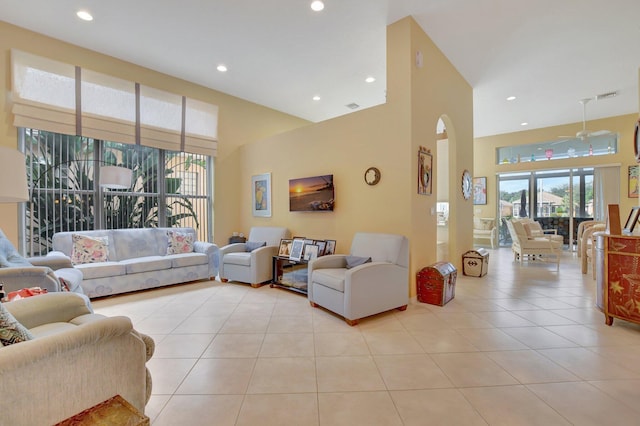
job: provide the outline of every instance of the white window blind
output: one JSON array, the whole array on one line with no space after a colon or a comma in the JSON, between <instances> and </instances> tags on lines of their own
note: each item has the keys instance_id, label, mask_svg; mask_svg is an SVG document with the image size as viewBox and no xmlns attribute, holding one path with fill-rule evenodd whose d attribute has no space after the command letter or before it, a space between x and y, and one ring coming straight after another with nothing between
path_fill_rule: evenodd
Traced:
<instances>
[{"instance_id":1,"label":"white window blind","mask_svg":"<svg viewBox=\"0 0 640 426\"><path fill-rule=\"evenodd\" d=\"M81 69L81 108L82 118L81 122L82 136L105 140L132 144L136 142L135 125L136 121L135 96L135 83L110 76L89 70Z\"/></svg>"},{"instance_id":2,"label":"white window blind","mask_svg":"<svg viewBox=\"0 0 640 426\"><path fill-rule=\"evenodd\" d=\"M136 90L136 83L12 49L12 87L14 122L15 127L31 128L72 135L78 135L117 142L134 143L156 148L215 156L217 151L217 128L218 106L142 85Z\"/></svg>"},{"instance_id":3,"label":"white window blind","mask_svg":"<svg viewBox=\"0 0 640 426\"><path fill-rule=\"evenodd\" d=\"M33 128L72 135L76 133L75 67L70 65L15 50L11 51L13 69L12 76L12 93L14 121L14 126Z\"/></svg>"},{"instance_id":4,"label":"white window blind","mask_svg":"<svg viewBox=\"0 0 640 426\"><path fill-rule=\"evenodd\" d=\"M180 140L182 124L182 97L171 93L141 85L140 88L140 106L141 144L147 146L168 150L176 151L180 151Z\"/></svg>"}]
</instances>

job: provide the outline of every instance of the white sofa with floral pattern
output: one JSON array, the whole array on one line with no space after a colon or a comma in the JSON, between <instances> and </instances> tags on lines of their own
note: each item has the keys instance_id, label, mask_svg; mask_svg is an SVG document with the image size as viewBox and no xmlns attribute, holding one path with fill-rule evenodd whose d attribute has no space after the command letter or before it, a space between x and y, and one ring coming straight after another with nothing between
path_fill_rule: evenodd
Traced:
<instances>
[{"instance_id":1,"label":"white sofa with floral pattern","mask_svg":"<svg viewBox=\"0 0 640 426\"><path fill-rule=\"evenodd\" d=\"M55 254L63 254L70 257L76 268L82 271L84 277L81 285L86 295L93 298L204 279L214 279L218 271L218 247L212 243L197 241L194 228L145 228L143 229L128 229L60 232L53 235L53 249Z\"/></svg>"}]
</instances>

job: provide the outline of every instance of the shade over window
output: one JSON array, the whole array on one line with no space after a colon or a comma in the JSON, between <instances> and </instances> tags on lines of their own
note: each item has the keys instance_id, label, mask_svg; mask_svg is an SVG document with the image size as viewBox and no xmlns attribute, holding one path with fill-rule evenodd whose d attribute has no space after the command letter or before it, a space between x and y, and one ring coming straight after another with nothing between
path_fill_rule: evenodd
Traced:
<instances>
[{"instance_id":1,"label":"shade over window","mask_svg":"<svg viewBox=\"0 0 640 426\"><path fill-rule=\"evenodd\" d=\"M217 106L204 102L93 71L12 49L12 94L14 121L15 127L23 127L125 143L134 143L157 148L215 156L217 148Z\"/></svg>"}]
</instances>

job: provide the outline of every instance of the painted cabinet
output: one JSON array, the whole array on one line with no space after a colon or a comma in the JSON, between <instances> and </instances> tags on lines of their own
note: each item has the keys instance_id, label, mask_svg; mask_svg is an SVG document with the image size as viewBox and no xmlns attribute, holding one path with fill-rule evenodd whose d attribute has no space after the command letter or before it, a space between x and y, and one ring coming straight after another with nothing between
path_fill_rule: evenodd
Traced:
<instances>
[{"instance_id":1,"label":"painted cabinet","mask_svg":"<svg viewBox=\"0 0 640 426\"><path fill-rule=\"evenodd\" d=\"M607 325L612 325L614 318L617 318L640 324L640 236L609 235L605 233L596 233L596 280L597 284L596 305L605 314L605 321Z\"/></svg>"}]
</instances>

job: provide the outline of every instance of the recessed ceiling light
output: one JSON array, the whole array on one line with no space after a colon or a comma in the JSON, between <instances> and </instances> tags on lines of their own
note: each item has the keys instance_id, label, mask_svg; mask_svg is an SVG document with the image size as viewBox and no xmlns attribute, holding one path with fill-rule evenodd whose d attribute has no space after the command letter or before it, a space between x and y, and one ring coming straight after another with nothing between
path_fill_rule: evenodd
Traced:
<instances>
[{"instance_id":1,"label":"recessed ceiling light","mask_svg":"<svg viewBox=\"0 0 640 426\"><path fill-rule=\"evenodd\" d=\"M519 124L522 126L526 126L530 123L526 122L523 122Z\"/></svg>"},{"instance_id":2,"label":"recessed ceiling light","mask_svg":"<svg viewBox=\"0 0 640 426\"><path fill-rule=\"evenodd\" d=\"M516 99L516 97L514 96L510 96L506 98L507 101L511 101Z\"/></svg>"},{"instance_id":3,"label":"recessed ceiling light","mask_svg":"<svg viewBox=\"0 0 640 426\"><path fill-rule=\"evenodd\" d=\"M319 101L321 99L320 96L316 95L311 98L315 101Z\"/></svg>"},{"instance_id":4,"label":"recessed ceiling light","mask_svg":"<svg viewBox=\"0 0 640 426\"><path fill-rule=\"evenodd\" d=\"M217 66L217 70L220 72L225 72L227 71L227 67L223 64L221 64Z\"/></svg>"},{"instance_id":5,"label":"recessed ceiling light","mask_svg":"<svg viewBox=\"0 0 640 426\"><path fill-rule=\"evenodd\" d=\"M93 20L93 16L87 11L83 10L81 10L76 13L76 14L79 18L85 21L91 21Z\"/></svg>"},{"instance_id":6,"label":"recessed ceiling light","mask_svg":"<svg viewBox=\"0 0 640 426\"><path fill-rule=\"evenodd\" d=\"M371 83L376 81L376 79L374 77L370 76L365 79L365 80L367 83Z\"/></svg>"},{"instance_id":7,"label":"recessed ceiling light","mask_svg":"<svg viewBox=\"0 0 640 426\"><path fill-rule=\"evenodd\" d=\"M311 3L311 9L314 11L318 12L323 10L324 9L324 5L323 1L317 0L316 0Z\"/></svg>"}]
</instances>

